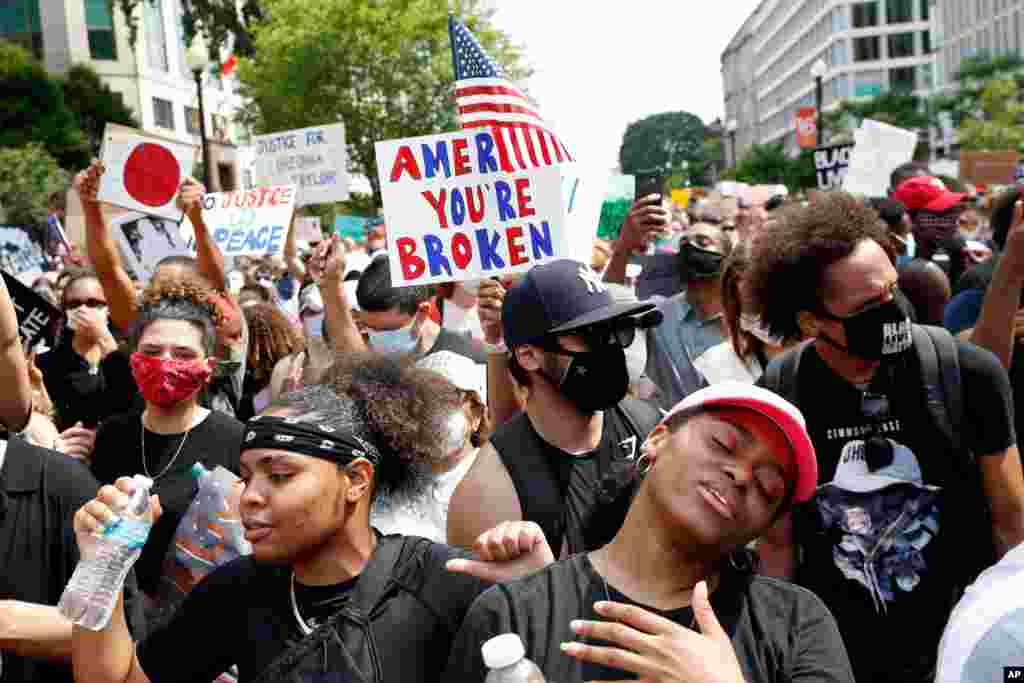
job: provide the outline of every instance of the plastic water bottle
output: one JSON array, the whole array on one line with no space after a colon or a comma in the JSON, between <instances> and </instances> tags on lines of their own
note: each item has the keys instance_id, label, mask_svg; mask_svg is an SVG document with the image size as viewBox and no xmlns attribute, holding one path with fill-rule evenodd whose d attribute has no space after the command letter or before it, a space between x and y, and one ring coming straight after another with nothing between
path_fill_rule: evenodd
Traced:
<instances>
[{"instance_id":1,"label":"plastic water bottle","mask_svg":"<svg viewBox=\"0 0 1024 683\"><path fill-rule=\"evenodd\" d=\"M525 649L519 635L512 633L495 636L484 643L481 647L484 663L490 669L484 683L545 683L545 679L538 666L525 657Z\"/></svg>"},{"instance_id":2,"label":"plastic water bottle","mask_svg":"<svg viewBox=\"0 0 1024 683\"><path fill-rule=\"evenodd\" d=\"M153 480L137 474L133 479L135 486L128 505L114 511L119 518L97 534L91 547L81 549L82 556L58 604L59 612L74 624L95 631L103 630L109 623L128 572L141 553L154 521L149 500Z\"/></svg>"},{"instance_id":3,"label":"plastic water bottle","mask_svg":"<svg viewBox=\"0 0 1024 683\"><path fill-rule=\"evenodd\" d=\"M175 537L175 558L179 564L189 570L197 581L215 568L242 555L251 554L251 545L244 537L244 529L238 512L238 496L235 492L239 482L239 477L220 465L211 471L198 462L193 465L191 472L198 482L198 492L178 527Z\"/></svg>"}]
</instances>

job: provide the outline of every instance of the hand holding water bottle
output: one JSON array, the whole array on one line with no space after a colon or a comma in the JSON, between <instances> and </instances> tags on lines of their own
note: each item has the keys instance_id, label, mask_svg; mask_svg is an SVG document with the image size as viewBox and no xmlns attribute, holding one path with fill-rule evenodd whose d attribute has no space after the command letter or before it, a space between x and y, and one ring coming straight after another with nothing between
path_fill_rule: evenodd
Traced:
<instances>
[{"instance_id":1,"label":"hand holding water bottle","mask_svg":"<svg viewBox=\"0 0 1024 683\"><path fill-rule=\"evenodd\" d=\"M149 494L153 481L138 474L136 477L119 479L114 486L104 486L98 493L96 498L82 507L74 516L74 528L80 553L79 562L58 604L59 612L74 624L95 631L101 630L108 625L128 572L141 553L153 524L160 516L161 510L158 498Z\"/></svg>"}]
</instances>

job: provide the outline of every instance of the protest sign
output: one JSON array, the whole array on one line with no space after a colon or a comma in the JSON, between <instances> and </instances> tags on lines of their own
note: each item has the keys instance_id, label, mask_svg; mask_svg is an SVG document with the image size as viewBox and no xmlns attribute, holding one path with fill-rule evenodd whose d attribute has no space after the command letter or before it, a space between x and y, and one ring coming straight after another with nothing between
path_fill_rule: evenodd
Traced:
<instances>
[{"instance_id":1,"label":"protest sign","mask_svg":"<svg viewBox=\"0 0 1024 683\"><path fill-rule=\"evenodd\" d=\"M488 129L473 129L459 132L376 143L377 164L386 220L392 284L397 286L480 279L508 273L525 272L538 263L569 254L561 168L549 166L512 173L500 172L496 142Z\"/></svg>"},{"instance_id":2,"label":"protest sign","mask_svg":"<svg viewBox=\"0 0 1024 683\"><path fill-rule=\"evenodd\" d=\"M994 185L1011 185L1018 179L1018 160L1020 155L1014 151L977 151L963 150L960 154L960 179L973 184Z\"/></svg>"},{"instance_id":3,"label":"protest sign","mask_svg":"<svg viewBox=\"0 0 1024 683\"><path fill-rule=\"evenodd\" d=\"M0 268L8 273L17 277L31 277L41 274L45 259L40 245L30 237L31 228L24 226L0 226Z\"/></svg>"},{"instance_id":4,"label":"protest sign","mask_svg":"<svg viewBox=\"0 0 1024 683\"><path fill-rule=\"evenodd\" d=\"M203 199L203 217L212 237L226 258L244 255L280 255L283 251L285 241L295 206L296 185L283 185L240 191L206 194Z\"/></svg>"},{"instance_id":5,"label":"protest sign","mask_svg":"<svg viewBox=\"0 0 1024 683\"><path fill-rule=\"evenodd\" d=\"M19 333L24 351L30 353L43 343L48 349L55 347L64 324L64 316L62 312L8 272L3 271L3 280L15 309L19 327Z\"/></svg>"},{"instance_id":6,"label":"protest sign","mask_svg":"<svg viewBox=\"0 0 1024 683\"><path fill-rule=\"evenodd\" d=\"M316 216L302 216L294 218L295 234L295 239L299 241L314 242L318 242L323 240L323 236L320 217Z\"/></svg>"},{"instance_id":7,"label":"protest sign","mask_svg":"<svg viewBox=\"0 0 1024 683\"><path fill-rule=\"evenodd\" d=\"M116 216L111 222L112 233L125 263L140 281L146 282L150 280L159 262L168 257L181 255L194 256L194 247L191 243L190 234L182 234L178 224L170 220L137 212L129 212Z\"/></svg>"},{"instance_id":8,"label":"protest sign","mask_svg":"<svg viewBox=\"0 0 1024 683\"><path fill-rule=\"evenodd\" d=\"M177 205L176 200L182 180L192 174L194 148L190 146L133 135L116 135L105 134L101 156L106 168L101 180L97 196L97 200L146 214L179 222L183 216Z\"/></svg>"},{"instance_id":9,"label":"protest sign","mask_svg":"<svg viewBox=\"0 0 1024 683\"><path fill-rule=\"evenodd\" d=\"M843 189L845 178L849 164L850 154L854 147L852 143L844 143L819 147L815 149L814 160L817 176L817 185L820 190L825 191Z\"/></svg>"},{"instance_id":10,"label":"protest sign","mask_svg":"<svg viewBox=\"0 0 1024 683\"><path fill-rule=\"evenodd\" d=\"M347 215L336 215L334 227L335 231L339 236L353 239L359 241L364 240L366 236L365 232L368 222L374 219L366 217Z\"/></svg>"},{"instance_id":11,"label":"protest sign","mask_svg":"<svg viewBox=\"0 0 1024 683\"><path fill-rule=\"evenodd\" d=\"M815 148L817 144L817 110L813 107L804 107L799 109L796 118L796 133L798 146L802 148Z\"/></svg>"},{"instance_id":12,"label":"protest sign","mask_svg":"<svg viewBox=\"0 0 1024 683\"><path fill-rule=\"evenodd\" d=\"M854 132L854 148L851 152L843 188L847 192L868 197L886 197L892 171L899 166L912 160L918 141L918 133L909 131L866 118L862 123L860 129Z\"/></svg>"},{"instance_id":13,"label":"protest sign","mask_svg":"<svg viewBox=\"0 0 1024 683\"><path fill-rule=\"evenodd\" d=\"M349 196L349 183L344 124L336 124L278 132L254 137L251 152L253 159L254 180L257 186L294 185L298 187L296 206L347 200Z\"/></svg>"},{"instance_id":14,"label":"protest sign","mask_svg":"<svg viewBox=\"0 0 1024 683\"><path fill-rule=\"evenodd\" d=\"M671 192L671 198L673 203L678 207L682 209L689 208L691 189L673 189Z\"/></svg>"}]
</instances>

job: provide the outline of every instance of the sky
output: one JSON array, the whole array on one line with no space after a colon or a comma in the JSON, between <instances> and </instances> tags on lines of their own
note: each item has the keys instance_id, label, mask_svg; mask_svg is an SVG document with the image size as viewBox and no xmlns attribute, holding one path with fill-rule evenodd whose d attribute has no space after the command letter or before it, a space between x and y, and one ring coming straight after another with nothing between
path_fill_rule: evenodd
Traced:
<instances>
[{"instance_id":1,"label":"sky","mask_svg":"<svg viewBox=\"0 0 1024 683\"><path fill-rule=\"evenodd\" d=\"M526 61L535 72L524 84L546 118L579 160L607 170L618 166L618 150L627 125L652 114L682 110L691 112L709 124L724 111L720 56L723 50L760 0L630 0L626 2L598 0L495 0L494 24L525 50Z\"/></svg>"}]
</instances>

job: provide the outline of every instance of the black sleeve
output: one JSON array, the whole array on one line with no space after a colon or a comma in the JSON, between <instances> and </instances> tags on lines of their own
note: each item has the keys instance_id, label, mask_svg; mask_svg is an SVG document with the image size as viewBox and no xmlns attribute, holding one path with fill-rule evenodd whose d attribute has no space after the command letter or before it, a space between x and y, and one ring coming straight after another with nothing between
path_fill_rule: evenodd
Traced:
<instances>
[{"instance_id":1,"label":"black sleeve","mask_svg":"<svg viewBox=\"0 0 1024 683\"><path fill-rule=\"evenodd\" d=\"M111 420L103 423L98 427L93 453L92 466L92 473L100 484L112 484L119 476L119 461L125 448L118 435L122 430L120 420Z\"/></svg>"},{"instance_id":2,"label":"black sleeve","mask_svg":"<svg viewBox=\"0 0 1024 683\"><path fill-rule=\"evenodd\" d=\"M236 591L244 589L244 577L239 563L229 563L211 573L193 589L168 623L138 644L137 654L142 669L153 683L187 681L211 681L232 666L236 648L232 640L244 634L245 601ZM259 647L259 643L251 643L252 647Z\"/></svg>"},{"instance_id":3,"label":"black sleeve","mask_svg":"<svg viewBox=\"0 0 1024 683\"><path fill-rule=\"evenodd\" d=\"M988 350L966 342L958 341L959 359L963 391L965 444L977 456L999 454L1016 444L1012 390L1008 374L994 354Z\"/></svg>"},{"instance_id":4,"label":"black sleeve","mask_svg":"<svg viewBox=\"0 0 1024 683\"><path fill-rule=\"evenodd\" d=\"M483 661L481 650L482 644L494 636L515 631L512 624L511 607L505 589L501 586L495 586L484 593L474 602L462 624L451 649L445 673L440 679L446 681L482 681L486 678L488 670Z\"/></svg>"},{"instance_id":5,"label":"black sleeve","mask_svg":"<svg viewBox=\"0 0 1024 683\"><path fill-rule=\"evenodd\" d=\"M795 644L789 680L804 683L818 682L825 683L853 683L854 679L848 656L835 619L821 600L810 591L799 589L800 594Z\"/></svg>"}]
</instances>

